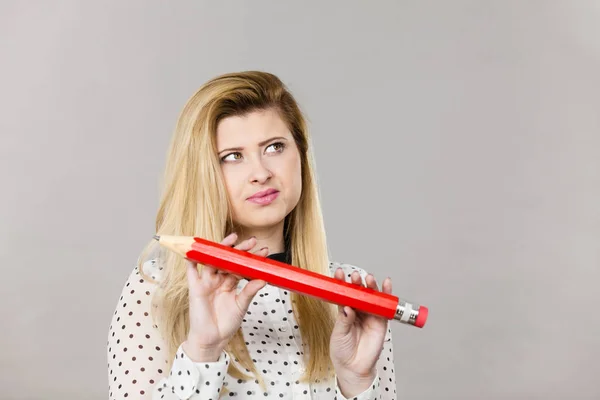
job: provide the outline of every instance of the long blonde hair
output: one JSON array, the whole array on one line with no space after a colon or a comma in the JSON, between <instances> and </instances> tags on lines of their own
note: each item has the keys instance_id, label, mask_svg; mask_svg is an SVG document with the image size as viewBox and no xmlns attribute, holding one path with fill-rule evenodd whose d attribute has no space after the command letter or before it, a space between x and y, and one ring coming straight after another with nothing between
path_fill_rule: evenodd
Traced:
<instances>
[{"instance_id":1,"label":"long blonde hair","mask_svg":"<svg viewBox=\"0 0 600 400\"><path fill-rule=\"evenodd\" d=\"M242 115L256 110L275 109L290 129L300 154L302 173L302 192L297 206L285 219L285 237L290 246L293 266L328 275L329 257L315 174L313 168L314 162L306 122L293 96L277 76L257 70L221 75L205 83L188 101L180 114L168 153L160 204L156 219L156 234L161 235L192 235L219 242L233 229L232 215L216 149L216 130L218 122L229 116ZM167 342L171 361L180 344L186 339L189 327L189 301L185 264L181 257L171 252L163 251L160 256L163 267L163 277L157 289L152 312L156 324ZM292 305L305 346L304 352L307 369L301 380L329 379L333 371L329 354L329 342L335 319L335 310L333 306L318 300L291 292ZM251 359L240 328L227 345L227 351L264 386L264 382ZM230 362L228 373L239 379L251 379ZM144 278L150 280L143 272L144 259L141 255L137 265ZM147 254L156 243L152 239L141 254Z\"/></svg>"}]
</instances>

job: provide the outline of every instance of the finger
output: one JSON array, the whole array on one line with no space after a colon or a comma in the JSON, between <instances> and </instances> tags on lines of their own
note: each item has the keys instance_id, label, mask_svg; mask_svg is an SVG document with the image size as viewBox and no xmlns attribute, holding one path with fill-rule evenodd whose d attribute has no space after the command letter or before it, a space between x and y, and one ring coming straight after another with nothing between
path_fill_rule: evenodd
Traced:
<instances>
[{"instance_id":1,"label":"finger","mask_svg":"<svg viewBox=\"0 0 600 400\"><path fill-rule=\"evenodd\" d=\"M217 270L217 274L218 274L226 278L228 277L232 277L236 279L238 281L245 278L243 276L226 271L222 270ZM237 282L236 283L237 285Z\"/></svg>"},{"instance_id":2,"label":"finger","mask_svg":"<svg viewBox=\"0 0 600 400\"><path fill-rule=\"evenodd\" d=\"M366 287L378 291L378 286L374 277L372 274L368 274L365 279L366 283Z\"/></svg>"},{"instance_id":3,"label":"finger","mask_svg":"<svg viewBox=\"0 0 600 400\"><path fill-rule=\"evenodd\" d=\"M337 317L337 321L335 329L338 333L343 334L348 334L352 328L356 318L356 314L354 310L350 307L346 306L339 306L340 311Z\"/></svg>"},{"instance_id":4,"label":"finger","mask_svg":"<svg viewBox=\"0 0 600 400\"><path fill-rule=\"evenodd\" d=\"M244 251L248 251L252 249L256 244L256 239L253 235L252 237L243 241L234 247L236 249Z\"/></svg>"},{"instance_id":5,"label":"finger","mask_svg":"<svg viewBox=\"0 0 600 400\"><path fill-rule=\"evenodd\" d=\"M215 268L208 265L204 264L201 271L200 275L200 279L206 279L206 280L214 278L217 274L219 272Z\"/></svg>"},{"instance_id":6,"label":"finger","mask_svg":"<svg viewBox=\"0 0 600 400\"><path fill-rule=\"evenodd\" d=\"M391 294L392 292L392 282L390 277L387 277L384 281L382 285L382 290L384 293Z\"/></svg>"},{"instance_id":7,"label":"finger","mask_svg":"<svg viewBox=\"0 0 600 400\"><path fill-rule=\"evenodd\" d=\"M242 279L243 278L238 278L238 276L233 274L229 274L225 272L220 271L220 273L223 277L223 281L221 285L221 288L226 291L230 291L237 287L238 284L240 279Z\"/></svg>"},{"instance_id":8,"label":"finger","mask_svg":"<svg viewBox=\"0 0 600 400\"><path fill-rule=\"evenodd\" d=\"M266 282L262 280L252 280L247 283L237 296L236 299L238 306L244 313L248 310L250 303L259 290L261 290L266 284Z\"/></svg>"},{"instance_id":9,"label":"finger","mask_svg":"<svg viewBox=\"0 0 600 400\"><path fill-rule=\"evenodd\" d=\"M268 256L269 252L269 251L268 247L262 247L261 249L257 250L254 254L264 257Z\"/></svg>"},{"instance_id":10,"label":"finger","mask_svg":"<svg viewBox=\"0 0 600 400\"><path fill-rule=\"evenodd\" d=\"M238 237L237 233L233 232L224 238L221 243L222 244L226 246L233 246L237 240L238 238Z\"/></svg>"},{"instance_id":11,"label":"finger","mask_svg":"<svg viewBox=\"0 0 600 400\"><path fill-rule=\"evenodd\" d=\"M238 281L242 279L244 279L244 277L236 274L228 274L233 277Z\"/></svg>"},{"instance_id":12,"label":"finger","mask_svg":"<svg viewBox=\"0 0 600 400\"><path fill-rule=\"evenodd\" d=\"M185 260L187 280L188 284L188 289L191 297L195 297L198 293L200 286L201 282L200 275L197 268L197 264L188 260Z\"/></svg>"},{"instance_id":13,"label":"finger","mask_svg":"<svg viewBox=\"0 0 600 400\"><path fill-rule=\"evenodd\" d=\"M351 275L351 282L356 285L361 285L362 287L362 280L360 275L361 274L356 271L354 271Z\"/></svg>"},{"instance_id":14,"label":"finger","mask_svg":"<svg viewBox=\"0 0 600 400\"><path fill-rule=\"evenodd\" d=\"M200 276L197 269L197 264L191 261L186 259L185 261L186 267L186 272L189 285L191 285L195 284L200 281Z\"/></svg>"}]
</instances>

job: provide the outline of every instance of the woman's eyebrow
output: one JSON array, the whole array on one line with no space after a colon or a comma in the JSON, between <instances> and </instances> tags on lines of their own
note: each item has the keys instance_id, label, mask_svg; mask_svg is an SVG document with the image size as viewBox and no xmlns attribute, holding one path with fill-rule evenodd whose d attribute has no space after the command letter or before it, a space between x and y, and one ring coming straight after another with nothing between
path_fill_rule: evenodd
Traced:
<instances>
[{"instance_id":1,"label":"woman's eyebrow","mask_svg":"<svg viewBox=\"0 0 600 400\"><path fill-rule=\"evenodd\" d=\"M276 136L262 141L257 145L262 146L271 141L277 139L288 140L284 137L278 136ZM217 153L220 154L226 151L240 151L244 149L241 147L234 147L232 148L227 148L222 150Z\"/></svg>"}]
</instances>

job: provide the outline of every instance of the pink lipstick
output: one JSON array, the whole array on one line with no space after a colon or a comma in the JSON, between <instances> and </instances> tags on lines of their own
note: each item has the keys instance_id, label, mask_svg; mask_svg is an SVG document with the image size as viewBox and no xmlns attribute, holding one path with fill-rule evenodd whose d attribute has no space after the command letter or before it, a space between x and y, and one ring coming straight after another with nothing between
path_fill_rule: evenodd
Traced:
<instances>
[{"instance_id":1,"label":"pink lipstick","mask_svg":"<svg viewBox=\"0 0 600 400\"><path fill-rule=\"evenodd\" d=\"M263 205L267 205L271 203L278 197L279 191L272 189L267 189L256 193L247 199L247 200L257 204Z\"/></svg>"}]
</instances>

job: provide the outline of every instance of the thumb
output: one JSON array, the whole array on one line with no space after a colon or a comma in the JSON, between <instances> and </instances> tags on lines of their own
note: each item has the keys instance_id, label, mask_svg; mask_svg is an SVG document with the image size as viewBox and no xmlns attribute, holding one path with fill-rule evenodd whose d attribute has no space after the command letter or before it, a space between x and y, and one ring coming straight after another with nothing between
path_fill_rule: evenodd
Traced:
<instances>
[{"instance_id":1,"label":"thumb","mask_svg":"<svg viewBox=\"0 0 600 400\"><path fill-rule=\"evenodd\" d=\"M188 286L189 293L191 297L196 297L198 294L201 281L199 272L197 268L197 264L186 260L186 271Z\"/></svg>"},{"instance_id":2,"label":"thumb","mask_svg":"<svg viewBox=\"0 0 600 400\"><path fill-rule=\"evenodd\" d=\"M338 309L339 310L336 323L334 328L337 333L343 335L349 333L352 328L356 317L356 314L352 308L347 306L339 306Z\"/></svg>"},{"instance_id":3,"label":"thumb","mask_svg":"<svg viewBox=\"0 0 600 400\"><path fill-rule=\"evenodd\" d=\"M186 273L188 280L188 282L192 285L197 283L200 279L199 273L197 269L197 264L187 259L185 261L186 269Z\"/></svg>"},{"instance_id":4,"label":"thumb","mask_svg":"<svg viewBox=\"0 0 600 400\"><path fill-rule=\"evenodd\" d=\"M262 280L250 280L244 287L237 296L238 304L240 308L244 311L244 313L248 310L250 303L259 290L261 290L266 284L266 282Z\"/></svg>"}]
</instances>

